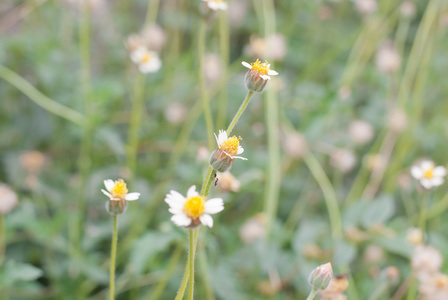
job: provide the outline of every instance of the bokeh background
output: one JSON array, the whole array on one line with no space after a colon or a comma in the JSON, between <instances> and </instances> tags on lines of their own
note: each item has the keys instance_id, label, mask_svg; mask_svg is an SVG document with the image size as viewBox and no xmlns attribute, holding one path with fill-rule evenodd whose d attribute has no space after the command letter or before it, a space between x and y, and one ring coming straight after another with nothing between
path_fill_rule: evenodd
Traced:
<instances>
[{"instance_id":1,"label":"bokeh background","mask_svg":"<svg viewBox=\"0 0 448 300\"><path fill-rule=\"evenodd\" d=\"M214 132L226 127L246 95L243 61L268 60L279 75L271 79L265 92L255 95L234 131L241 141L247 161L235 161L230 174L219 174L217 185L212 187L211 196L224 198L226 210L215 216L213 229L201 229L197 254L196 299L304 299L309 292L308 273L317 266L331 260L335 274L346 274L349 285L344 294L350 299L404 299L413 284L422 299L448 299L445 282L426 293L412 275L411 258L419 238L409 234L409 228L417 227L422 199L428 195L426 242L434 246L442 256L448 253L446 213L448 201L446 185L425 192L409 174L410 166L424 157L446 166L447 132L448 3L442 0L355 0L228 0L228 10L203 16L202 1L170 0L107 1L103 0L1 0L0 7L0 182L1 237L6 237L1 254L0 293L4 299L105 299L108 294L108 273L112 219L105 209L106 197L100 192L104 179L125 178L130 190L142 193L140 200L130 203L126 214L120 215L117 272L117 299L173 299L181 279L187 255L187 233L170 222L164 196L172 189L185 193L192 184L200 186L208 166L209 151L199 81L203 73L206 95L212 109ZM128 55L136 45L145 45L159 53L163 65L157 72L142 75ZM207 25L203 66L199 69L198 48L201 20ZM321 299L345 299L337 292ZM11 211L8 206L18 198L18 203ZM133 148L137 153L133 164Z\"/></svg>"}]
</instances>

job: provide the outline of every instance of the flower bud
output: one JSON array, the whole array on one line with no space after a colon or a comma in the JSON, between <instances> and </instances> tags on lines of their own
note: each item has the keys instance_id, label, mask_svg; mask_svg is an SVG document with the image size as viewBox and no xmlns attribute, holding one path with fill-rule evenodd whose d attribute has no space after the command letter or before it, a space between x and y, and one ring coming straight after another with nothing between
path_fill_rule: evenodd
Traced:
<instances>
[{"instance_id":1,"label":"flower bud","mask_svg":"<svg viewBox=\"0 0 448 300\"><path fill-rule=\"evenodd\" d=\"M106 208L107 212L113 216L125 213L127 209L128 205L127 201L123 199L118 201L112 200L108 200L106 203Z\"/></svg>"},{"instance_id":2,"label":"flower bud","mask_svg":"<svg viewBox=\"0 0 448 300\"><path fill-rule=\"evenodd\" d=\"M333 272L332 268L331 263L329 263L321 265L312 271L309 278L309 284L314 288L318 290L324 290L327 288L331 281L333 276Z\"/></svg>"},{"instance_id":3,"label":"flower bud","mask_svg":"<svg viewBox=\"0 0 448 300\"><path fill-rule=\"evenodd\" d=\"M242 62L243 66L244 66L250 69L246 74L245 79L245 83L246 87L249 91L256 92L262 92L264 89L268 81L271 77L269 76L279 75L276 71L270 69L270 65L268 62L262 63L257 59L256 63L250 64L246 62Z\"/></svg>"},{"instance_id":4,"label":"flower bud","mask_svg":"<svg viewBox=\"0 0 448 300\"><path fill-rule=\"evenodd\" d=\"M210 164L214 170L220 172L224 172L228 170L231 166L236 158L247 160L246 158L238 156L236 155L243 153L244 149L239 145L239 140L242 138L237 138L236 136L228 137L226 131L220 129L218 136L215 135L216 140L218 145L218 149L213 152L210 157Z\"/></svg>"},{"instance_id":5,"label":"flower bud","mask_svg":"<svg viewBox=\"0 0 448 300\"><path fill-rule=\"evenodd\" d=\"M213 151L210 157L210 164L213 168L215 171L222 172L229 170L235 159L233 159L227 155L226 155L224 151L220 149L216 149L218 150Z\"/></svg>"}]
</instances>

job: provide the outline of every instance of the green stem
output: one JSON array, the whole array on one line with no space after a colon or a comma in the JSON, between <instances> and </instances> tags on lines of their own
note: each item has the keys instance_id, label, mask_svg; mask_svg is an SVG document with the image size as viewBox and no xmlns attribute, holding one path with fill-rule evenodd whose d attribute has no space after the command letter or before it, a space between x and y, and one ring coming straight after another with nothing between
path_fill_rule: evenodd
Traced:
<instances>
[{"instance_id":1,"label":"green stem","mask_svg":"<svg viewBox=\"0 0 448 300\"><path fill-rule=\"evenodd\" d=\"M6 228L4 219L4 215L0 213L0 270L3 263L4 258L6 249Z\"/></svg>"},{"instance_id":2,"label":"green stem","mask_svg":"<svg viewBox=\"0 0 448 300\"><path fill-rule=\"evenodd\" d=\"M322 190L326 204L329 216L331 228L332 235L333 239L341 238L342 234L342 225L341 216L335 192L332 186L330 181L316 158L310 153L304 157L304 160L311 172L317 182Z\"/></svg>"},{"instance_id":3,"label":"green stem","mask_svg":"<svg viewBox=\"0 0 448 300\"><path fill-rule=\"evenodd\" d=\"M144 100L144 89L145 75L138 72L134 86L134 99L132 104L128 137L127 158L127 165L131 175L130 182L132 182L135 177L136 167L137 163L138 143L138 137L140 125L141 123Z\"/></svg>"},{"instance_id":4,"label":"green stem","mask_svg":"<svg viewBox=\"0 0 448 300\"><path fill-rule=\"evenodd\" d=\"M189 289L188 300L193 300L194 292L194 265L195 247L195 243L197 240L197 230L199 229L191 229L189 232L189 263L190 261L189 270L190 277L189 282Z\"/></svg>"},{"instance_id":5,"label":"green stem","mask_svg":"<svg viewBox=\"0 0 448 300\"><path fill-rule=\"evenodd\" d=\"M219 101L218 105L217 126L219 128L223 128L226 120L227 112L227 98L228 96L227 91L228 75L229 53L229 32L228 15L227 11L220 11L219 22L219 32L220 54L223 67L221 80L223 87L220 93Z\"/></svg>"},{"instance_id":6,"label":"green stem","mask_svg":"<svg viewBox=\"0 0 448 300\"><path fill-rule=\"evenodd\" d=\"M85 121L85 117L80 113L51 99L43 94L22 77L16 73L9 69L1 65L0 66L0 78L6 81L15 87L31 99L34 102L41 107L49 112L72 122L79 125L83 125Z\"/></svg>"},{"instance_id":7,"label":"green stem","mask_svg":"<svg viewBox=\"0 0 448 300\"><path fill-rule=\"evenodd\" d=\"M158 10L159 8L160 0L149 0L146 14L145 23L147 25L155 23L157 18Z\"/></svg>"},{"instance_id":8,"label":"green stem","mask_svg":"<svg viewBox=\"0 0 448 300\"><path fill-rule=\"evenodd\" d=\"M115 292L115 272L116 254L117 250L118 230L117 219L117 215L113 215L113 232L111 248L110 270L110 293L109 300L114 300Z\"/></svg>"},{"instance_id":9,"label":"green stem","mask_svg":"<svg viewBox=\"0 0 448 300\"><path fill-rule=\"evenodd\" d=\"M200 90L201 92L201 97L204 114L206 125L207 133L207 137L209 150L213 149L214 145L213 136L213 126L212 115L207 93L206 86L206 81L204 73L204 55L205 49L206 27L206 23L204 18L201 18L199 26L198 49L198 58L199 64L198 69Z\"/></svg>"},{"instance_id":10,"label":"green stem","mask_svg":"<svg viewBox=\"0 0 448 300\"><path fill-rule=\"evenodd\" d=\"M317 293L317 289L313 288L308 296L306 300L313 300L315 297Z\"/></svg>"},{"instance_id":11,"label":"green stem","mask_svg":"<svg viewBox=\"0 0 448 300\"><path fill-rule=\"evenodd\" d=\"M414 275L413 275L410 280L410 285L408 291L407 297L406 300L414 300L416 299L415 295L417 291L417 281Z\"/></svg>"},{"instance_id":12,"label":"green stem","mask_svg":"<svg viewBox=\"0 0 448 300\"><path fill-rule=\"evenodd\" d=\"M248 105L254 93L253 91L249 91L247 95L236 114L232 120L227 130L227 135L231 135L230 134L244 111Z\"/></svg>"},{"instance_id":13,"label":"green stem","mask_svg":"<svg viewBox=\"0 0 448 300\"><path fill-rule=\"evenodd\" d=\"M175 298L175 300L182 300L188 283L190 271L190 258L188 255L188 257L184 273L181 283L181 284ZM194 233L194 246L196 250L197 243L198 233L196 230Z\"/></svg>"},{"instance_id":14,"label":"green stem","mask_svg":"<svg viewBox=\"0 0 448 300\"><path fill-rule=\"evenodd\" d=\"M421 204L419 219L419 227L423 235L424 237L425 235L426 228L427 212L427 206L429 199L429 192L425 192L422 199Z\"/></svg>"}]
</instances>

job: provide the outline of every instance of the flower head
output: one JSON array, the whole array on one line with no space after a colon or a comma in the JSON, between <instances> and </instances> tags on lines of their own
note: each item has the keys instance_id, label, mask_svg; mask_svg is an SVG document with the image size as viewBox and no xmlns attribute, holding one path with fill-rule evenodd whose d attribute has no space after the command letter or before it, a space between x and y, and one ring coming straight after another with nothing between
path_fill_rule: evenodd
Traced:
<instances>
[{"instance_id":1,"label":"flower head","mask_svg":"<svg viewBox=\"0 0 448 300\"><path fill-rule=\"evenodd\" d=\"M11 211L18 203L18 198L16 193L8 186L4 184L0 183L0 214L5 214Z\"/></svg>"},{"instance_id":2,"label":"flower head","mask_svg":"<svg viewBox=\"0 0 448 300\"><path fill-rule=\"evenodd\" d=\"M178 226L193 228L201 224L211 228L213 225L213 220L210 214L216 214L224 209L223 200L220 198L215 198L207 200L196 191L196 187L194 185L189 188L187 193L187 197L182 196L181 194L173 190L168 194L166 196L165 201L169 206L169 212L173 214L171 220Z\"/></svg>"},{"instance_id":3,"label":"flower head","mask_svg":"<svg viewBox=\"0 0 448 300\"><path fill-rule=\"evenodd\" d=\"M133 193L128 193L127 185L122 178L114 182L113 180L109 179L104 180L104 184L107 190L107 191L103 189L101 190L105 195L109 197L109 201L106 203L106 207L109 213L113 215L121 214L126 211L127 205L127 201L132 201L136 200L140 197L140 193L135 192Z\"/></svg>"},{"instance_id":4,"label":"flower head","mask_svg":"<svg viewBox=\"0 0 448 300\"><path fill-rule=\"evenodd\" d=\"M211 10L213 11L222 10L227 10L228 6L226 2L221 0L203 0L203 2L205 2L206 7Z\"/></svg>"},{"instance_id":5,"label":"flower head","mask_svg":"<svg viewBox=\"0 0 448 300\"><path fill-rule=\"evenodd\" d=\"M434 187L440 186L444 181L443 177L446 175L446 171L445 167L441 166L435 166L434 162L427 160L422 160L418 165L414 165L411 169L411 174L415 179L419 180L420 184L426 189L430 189Z\"/></svg>"},{"instance_id":6,"label":"flower head","mask_svg":"<svg viewBox=\"0 0 448 300\"><path fill-rule=\"evenodd\" d=\"M239 140L242 138L237 138L236 136L228 137L226 131L220 129L217 137L215 133L215 137L218 145L218 149L213 152L210 158L210 163L215 170L219 172L224 172L229 169L232 164L236 158L240 159L247 160L247 158L236 156L244 152L244 150L239 144Z\"/></svg>"},{"instance_id":7,"label":"flower head","mask_svg":"<svg viewBox=\"0 0 448 300\"><path fill-rule=\"evenodd\" d=\"M319 266L311 272L309 279L309 284L314 288L318 290L324 290L327 288L331 281L333 276L333 272L332 268L331 263L327 263Z\"/></svg>"},{"instance_id":8,"label":"flower head","mask_svg":"<svg viewBox=\"0 0 448 300\"><path fill-rule=\"evenodd\" d=\"M268 79L270 81L271 77L279 74L275 71L270 69L270 65L267 61L262 63L257 59L255 63L250 64L244 61L243 60L242 65L249 69L250 69L247 73L245 78L245 82L246 86L249 91L258 92L262 92L266 86Z\"/></svg>"},{"instance_id":9,"label":"flower head","mask_svg":"<svg viewBox=\"0 0 448 300\"><path fill-rule=\"evenodd\" d=\"M153 73L159 70L160 69L162 64L160 59L157 53L153 51L148 50L146 47L138 47L137 49L131 52L130 56L132 61L137 64L140 71L141 72L145 74L148 73Z\"/></svg>"}]
</instances>

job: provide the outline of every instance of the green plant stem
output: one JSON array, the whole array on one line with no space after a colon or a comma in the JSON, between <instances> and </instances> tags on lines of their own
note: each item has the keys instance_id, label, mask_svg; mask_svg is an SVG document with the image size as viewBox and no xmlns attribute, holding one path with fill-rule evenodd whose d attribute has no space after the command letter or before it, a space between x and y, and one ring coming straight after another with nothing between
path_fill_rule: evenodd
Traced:
<instances>
[{"instance_id":1,"label":"green plant stem","mask_svg":"<svg viewBox=\"0 0 448 300\"><path fill-rule=\"evenodd\" d=\"M115 272L116 256L117 248L118 232L117 215L113 215L113 232L111 248L110 269L110 289L109 300L114 300L115 296Z\"/></svg>"},{"instance_id":2,"label":"green plant stem","mask_svg":"<svg viewBox=\"0 0 448 300\"><path fill-rule=\"evenodd\" d=\"M200 18L198 42L198 58L199 64L198 69L200 90L201 92L201 97L203 108L206 125L207 133L208 146L209 150L213 149L214 145L213 134L213 126L212 115L207 93L204 70L204 55L205 49L206 27L206 22L204 18Z\"/></svg>"},{"instance_id":3,"label":"green plant stem","mask_svg":"<svg viewBox=\"0 0 448 300\"><path fill-rule=\"evenodd\" d=\"M4 219L4 215L0 213L0 270L3 263L4 258L6 249L6 228Z\"/></svg>"},{"instance_id":4,"label":"green plant stem","mask_svg":"<svg viewBox=\"0 0 448 300\"><path fill-rule=\"evenodd\" d=\"M136 77L136 80L134 84L134 99L132 104L128 137L127 156L127 165L131 175L130 184L135 179L135 175L137 162L138 144L138 138L144 104L144 85L146 76L139 72Z\"/></svg>"},{"instance_id":5,"label":"green plant stem","mask_svg":"<svg viewBox=\"0 0 448 300\"><path fill-rule=\"evenodd\" d=\"M152 24L156 22L159 7L160 3L160 0L149 0L146 14L145 23L147 25Z\"/></svg>"},{"instance_id":6,"label":"green plant stem","mask_svg":"<svg viewBox=\"0 0 448 300\"><path fill-rule=\"evenodd\" d=\"M419 218L419 227L423 235L424 237L425 235L426 228L427 212L427 206L429 199L429 191L425 191L421 203L420 213Z\"/></svg>"},{"instance_id":7,"label":"green plant stem","mask_svg":"<svg viewBox=\"0 0 448 300\"><path fill-rule=\"evenodd\" d=\"M382 281L373 291L368 299L369 300L374 300L381 299L380 297L384 297L383 299L386 298L386 295L384 295L387 291L389 287L389 283L386 279L386 281Z\"/></svg>"},{"instance_id":8,"label":"green plant stem","mask_svg":"<svg viewBox=\"0 0 448 300\"><path fill-rule=\"evenodd\" d=\"M417 281L414 275L412 275L410 279L410 283L406 300L414 300L416 299L415 295L417 291Z\"/></svg>"},{"instance_id":9,"label":"green plant stem","mask_svg":"<svg viewBox=\"0 0 448 300\"><path fill-rule=\"evenodd\" d=\"M51 113L58 116L70 121L78 125L83 125L85 122L85 117L80 113L51 99L43 94L22 77L16 73L0 64L0 78L6 81L15 87L24 94L30 98L34 102L41 107Z\"/></svg>"},{"instance_id":10,"label":"green plant stem","mask_svg":"<svg viewBox=\"0 0 448 300\"><path fill-rule=\"evenodd\" d=\"M195 242L197 242L197 232L198 228L194 229L191 229L189 233L189 263L190 261L189 270L190 277L189 282L189 289L188 300L193 300L194 294L194 268L195 246Z\"/></svg>"},{"instance_id":11,"label":"green plant stem","mask_svg":"<svg viewBox=\"0 0 448 300\"><path fill-rule=\"evenodd\" d=\"M188 255L188 257L184 273L181 283L181 284L175 298L175 300L182 300L188 283L190 271L190 258ZM194 246L196 250L197 245L197 241L198 233L196 230L194 233Z\"/></svg>"},{"instance_id":12,"label":"green plant stem","mask_svg":"<svg viewBox=\"0 0 448 300\"><path fill-rule=\"evenodd\" d=\"M219 98L217 120L217 124L216 122L218 128L224 128L226 120L227 114L227 107L228 95L227 90L228 76L229 54L229 33L228 14L227 10L220 12L219 19L219 39L220 53L221 61L223 65L221 80L223 87L221 90Z\"/></svg>"},{"instance_id":13,"label":"green plant stem","mask_svg":"<svg viewBox=\"0 0 448 300\"><path fill-rule=\"evenodd\" d=\"M317 293L317 289L313 288L308 296L306 300L313 300L315 297Z\"/></svg>"},{"instance_id":14,"label":"green plant stem","mask_svg":"<svg viewBox=\"0 0 448 300\"><path fill-rule=\"evenodd\" d=\"M327 208L329 216L330 222L331 227L332 237L335 240L342 236L342 225L341 216L335 192L332 186L330 181L316 158L310 153L303 158L310 171L322 190Z\"/></svg>"},{"instance_id":15,"label":"green plant stem","mask_svg":"<svg viewBox=\"0 0 448 300\"><path fill-rule=\"evenodd\" d=\"M235 115L227 129L227 135L231 135L230 134L244 111L248 105L254 93L253 91L249 91L247 95L236 114Z\"/></svg>"}]
</instances>

